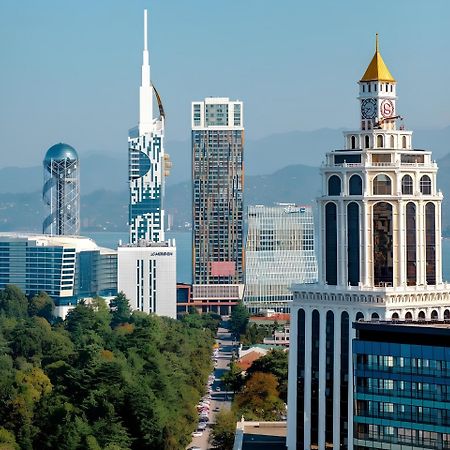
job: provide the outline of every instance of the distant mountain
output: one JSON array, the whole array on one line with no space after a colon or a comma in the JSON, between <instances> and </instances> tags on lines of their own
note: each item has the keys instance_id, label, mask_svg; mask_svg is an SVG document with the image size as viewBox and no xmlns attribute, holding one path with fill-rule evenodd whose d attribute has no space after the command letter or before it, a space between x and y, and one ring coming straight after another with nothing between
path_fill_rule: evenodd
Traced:
<instances>
[{"instance_id":1,"label":"distant mountain","mask_svg":"<svg viewBox=\"0 0 450 450\"><path fill-rule=\"evenodd\" d=\"M318 167L322 162L327 151L342 148L343 142L342 130L322 129L311 131L297 131L277 134L256 140L246 139L244 157L246 176L253 175L260 175L274 172L288 166L299 165ZM126 150L120 158L109 154L92 153L81 157L81 194L89 194L97 190L119 191L126 189L128 164ZM42 188L43 170L41 166L27 168L0 168L0 193L21 193L38 191ZM166 151L170 154L173 164L171 174L167 179L167 186L171 187L191 178L191 153L190 140L184 141L166 141ZM414 144L416 148L432 150L434 159L441 159L450 152L450 126L439 130L419 130L414 133Z\"/></svg>"}]
</instances>

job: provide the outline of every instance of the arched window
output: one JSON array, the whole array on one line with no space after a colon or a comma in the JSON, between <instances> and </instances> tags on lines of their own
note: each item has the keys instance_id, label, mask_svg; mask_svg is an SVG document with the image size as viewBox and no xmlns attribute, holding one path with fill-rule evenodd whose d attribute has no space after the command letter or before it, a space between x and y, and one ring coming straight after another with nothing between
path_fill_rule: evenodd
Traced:
<instances>
[{"instance_id":1,"label":"arched window","mask_svg":"<svg viewBox=\"0 0 450 450\"><path fill-rule=\"evenodd\" d=\"M360 235L359 216L359 205L354 202L350 202L347 208L347 260L348 258L347 267L347 275L348 277L347 282L353 286L357 286L360 280L360 240L359 233Z\"/></svg>"},{"instance_id":2,"label":"arched window","mask_svg":"<svg viewBox=\"0 0 450 450\"><path fill-rule=\"evenodd\" d=\"M426 243L426 283L432 285L436 284L436 241L435 218L435 205L430 202L425 205L425 229L426 237L425 235Z\"/></svg>"},{"instance_id":3,"label":"arched window","mask_svg":"<svg viewBox=\"0 0 450 450\"><path fill-rule=\"evenodd\" d=\"M378 135L377 138L377 147L379 148L383 148L384 144L384 140L382 135Z\"/></svg>"},{"instance_id":4,"label":"arched window","mask_svg":"<svg viewBox=\"0 0 450 450\"><path fill-rule=\"evenodd\" d=\"M379 320L379 318L380 318L378 313L372 313L371 318L371 320Z\"/></svg>"},{"instance_id":5,"label":"arched window","mask_svg":"<svg viewBox=\"0 0 450 450\"><path fill-rule=\"evenodd\" d=\"M325 377L325 417L333 417L333 402L334 394L333 396L334 382L334 336L335 334L334 315L333 311L329 310L326 315L326 341L325 346L326 350ZM325 422L325 436L326 442L333 442L333 421L330 420Z\"/></svg>"},{"instance_id":6,"label":"arched window","mask_svg":"<svg viewBox=\"0 0 450 450\"><path fill-rule=\"evenodd\" d=\"M438 312L435 310L434 309L431 313L431 319L434 320L438 320Z\"/></svg>"},{"instance_id":7,"label":"arched window","mask_svg":"<svg viewBox=\"0 0 450 450\"><path fill-rule=\"evenodd\" d=\"M391 181L390 177L384 174L379 174L381 175L377 175L373 181L373 194L376 195L390 195L391 193Z\"/></svg>"},{"instance_id":8,"label":"arched window","mask_svg":"<svg viewBox=\"0 0 450 450\"><path fill-rule=\"evenodd\" d=\"M420 311L418 315L418 320L425 320L425 313L424 311Z\"/></svg>"},{"instance_id":9,"label":"arched window","mask_svg":"<svg viewBox=\"0 0 450 450\"><path fill-rule=\"evenodd\" d=\"M407 195L413 195L413 180L411 176L409 175L404 175L402 179L402 194Z\"/></svg>"},{"instance_id":10,"label":"arched window","mask_svg":"<svg viewBox=\"0 0 450 450\"><path fill-rule=\"evenodd\" d=\"M365 138L365 148L369 148L370 146L370 139L368 135L366 135Z\"/></svg>"},{"instance_id":11,"label":"arched window","mask_svg":"<svg viewBox=\"0 0 450 450\"><path fill-rule=\"evenodd\" d=\"M393 313L392 315L392 319L399 319L399 314L397 313Z\"/></svg>"},{"instance_id":12,"label":"arched window","mask_svg":"<svg viewBox=\"0 0 450 450\"><path fill-rule=\"evenodd\" d=\"M395 140L394 136L391 136L390 139L390 146L392 149L395 148Z\"/></svg>"},{"instance_id":13,"label":"arched window","mask_svg":"<svg viewBox=\"0 0 450 450\"><path fill-rule=\"evenodd\" d=\"M444 312L444 320L450 320L450 310L446 309Z\"/></svg>"},{"instance_id":14,"label":"arched window","mask_svg":"<svg viewBox=\"0 0 450 450\"><path fill-rule=\"evenodd\" d=\"M402 136L402 148L405 149L407 148L407 140L406 136Z\"/></svg>"},{"instance_id":15,"label":"arched window","mask_svg":"<svg viewBox=\"0 0 450 450\"><path fill-rule=\"evenodd\" d=\"M431 195L431 180L429 176L427 175L425 175L421 177L420 182L420 190L422 194L427 195Z\"/></svg>"},{"instance_id":16,"label":"arched window","mask_svg":"<svg viewBox=\"0 0 450 450\"><path fill-rule=\"evenodd\" d=\"M381 202L373 205L373 269L375 286L392 285L393 279L393 235L392 204Z\"/></svg>"},{"instance_id":17,"label":"arched window","mask_svg":"<svg viewBox=\"0 0 450 450\"><path fill-rule=\"evenodd\" d=\"M414 203L410 202L406 206L406 267L407 283L409 286L416 285L416 207Z\"/></svg>"},{"instance_id":18,"label":"arched window","mask_svg":"<svg viewBox=\"0 0 450 450\"><path fill-rule=\"evenodd\" d=\"M341 193L341 178L336 175L332 175L328 180L328 195L333 196L339 196Z\"/></svg>"},{"instance_id":19,"label":"arched window","mask_svg":"<svg viewBox=\"0 0 450 450\"><path fill-rule=\"evenodd\" d=\"M355 149L356 147L356 140L355 136L351 136L351 149Z\"/></svg>"},{"instance_id":20,"label":"arched window","mask_svg":"<svg viewBox=\"0 0 450 450\"><path fill-rule=\"evenodd\" d=\"M405 320L410 321L412 320L412 314L411 312L407 312L405 315Z\"/></svg>"},{"instance_id":21,"label":"arched window","mask_svg":"<svg viewBox=\"0 0 450 450\"><path fill-rule=\"evenodd\" d=\"M326 282L330 285L337 285L337 211L336 204L332 203L327 203L325 209L325 262Z\"/></svg>"},{"instance_id":22,"label":"arched window","mask_svg":"<svg viewBox=\"0 0 450 450\"><path fill-rule=\"evenodd\" d=\"M362 195L362 179L359 175L355 174L350 177L349 184L349 194L352 195Z\"/></svg>"},{"instance_id":23,"label":"arched window","mask_svg":"<svg viewBox=\"0 0 450 450\"><path fill-rule=\"evenodd\" d=\"M363 320L364 320L364 314L362 312L358 312L356 315L356 321Z\"/></svg>"}]
</instances>

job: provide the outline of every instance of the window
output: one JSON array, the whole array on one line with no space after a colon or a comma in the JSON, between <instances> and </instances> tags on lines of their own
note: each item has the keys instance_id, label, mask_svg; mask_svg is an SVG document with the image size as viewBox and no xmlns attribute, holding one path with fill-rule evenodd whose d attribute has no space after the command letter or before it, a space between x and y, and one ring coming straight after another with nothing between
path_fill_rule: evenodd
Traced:
<instances>
[{"instance_id":1,"label":"window","mask_svg":"<svg viewBox=\"0 0 450 450\"><path fill-rule=\"evenodd\" d=\"M391 193L391 178L384 174L379 174L381 175L377 175L373 181L373 194L376 195L390 195Z\"/></svg>"},{"instance_id":2,"label":"window","mask_svg":"<svg viewBox=\"0 0 450 450\"><path fill-rule=\"evenodd\" d=\"M429 176L425 175L421 177L420 182L420 190L422 194L427 195L431 195L431 180Z\"/></svg>"},{"instance_id":3,"label":"window","mask_svg":"<svg viewBox=\"0 0 450 450\"><path fill-rule=\"evenodd\" d=\"M399 319L399 314L397 313L393 313L392 315L392 319Z\"/></svg>"},{"instance_id":4,"label":"window","mask_svg":"<svg viewBox=\"0 0 450 450\"><path fill-rule=\"evenodd\" d=\"M384 202L373 205L373 269L375 286L384 285L392 285L393 279L393 240L392 205Z\"/></svg>"},{"instance_id":5,"label":"window","mask_svg":"<svg viewBox=\"0 0 450 450\"><path fill-rule=\"evenodd\" d=\"M356 140L355 136L351 136L351 149L355 149L356 147Z\"/></svg>"},{"instance_id":6,"label":"window","mask_svg":"<svg viewBox=\"0 0 450 450\"><path fill-rule=\"evenodd\" d=\"M360 280L360 258L359 249L360 245L359 232L360 234L359 225L359 205L354 202L350 202L347 208L347 240L348 244L347 251L348 265L347 269L348 275L348 283L353 286L357 286Z\"/></svg>"},{"instance_id":7,"label":"window","mask_svg":"<svg viewBox=\"0 0 450 450\"><path fill-rule=\"evenodd\" d=\"M406 136L402 136L402 148L405 149L407 148L407 140Z\"/></svg>"},{"instance_id":8,"label":"window","mask_svg":"<svg viewBox=\"0 0 450 450\"><path fill-rule=\"evenodd\" d=\"M326 252L325 257L326 261L325 262L326 282L330 285L337 285L337 209L335 203L328 203L325 208L325 250Z\"/></svg>"},{"instance_id":9,"label":"window","mask_svg":"<svg viewBox=\"0 0 450 450\"><path fill-rule=\"evenodd\" d=\"M370 146L370 139L368 135L366 135L365 138L365 148L369 148Z\"/></svg>"},{"instance_id":10,"label":"window","mask_svg":"<svg viewBox=\"0 0 450 450\"><path fill-rule=\"evenodd\" d=\"M424 311L420 311L418 315L418 319L421 320L425 320L425 313Z\"/></svg>"},{"instance_id":11,"label":"window","mask_svg":"<svg viewBox=\"0 0 450 450\"><path fill-rule=\"evenodd\" d=\"M395 140L394 136L391 136L390 139L390 146L391 148L395 148Z\"/></svg>"},{"instance_id":12,"label":"window","mask_svg":"<svg viewBox=\"0 0 450 450\"><path fill-rule=\"evenodd\" d=\"M379 148L383 148L384 144L384 139L382 135L378 135L377 138L377 147Z\"/></svg>"},{"instance_id":13,"label":"window","mask_svg":"<svg viewBox=\"0 0 450 450\"><path fill-rule=\"evenodd\" d=\"M413 180L411 176L409 175L405 175L402 179L402 194L405 195L413 195Z\"/></svg>"},{"instance_id":14,"label":"window","mask_svg":"<svg viewBox=\"0 0 450 450\"><path fill-rule=\"evenodd\" d=\"M412 320L412 314L411 312L407 312L405 315L405 320L409 321Z\"/></svg>"},{"instance_id":15,"label":"window","mask_svg":"<svg viewBox=\"0 0 450 450\"><path fill-rule=\"evenodd\" d=\"M371 318L373 320L379 320L379 318L380 318L378 313L372 313Z\"/></svg>"},{"instance_id":16,"label":"window","mask_svg":"<svg viewBox=\"0 0 450 450\"><path fill-rule=\"evenodd\" d=\"M334 175L329 178L328 183L328 195L333 196L339 196L341 193L341 179L336 175Z\"/></svg>"},{"instance_id":17,"label":"window","mask_svg":"<svg viewBox=\"0 0 450 450\"><path fill-rule=\"evenodd\" d=\"M435 213L435 205L431 202L426 204L425 211L426 255L426 280L427 284L435 285L436 281L436 246Z\"/></svg>"},{"instance_id":18,"label":"window","mask_svg":"<svg viewBox=\"0 0 450 450\"><path fill-rule=\"evenodd\" d=\"M407 283L410 287L416 284L416 207L414 203L410 202L406 206L406 267Z\"/></svg>"},{"instance_id":19,"label":"window","mask_svg":"<svg viewBox=\"0 0 450 450\"><path fill-rule=\"evenodd\" d=\"M349 184L349 195L362 195L362 178L358 175L355 174L350 177Z\"/></svg>"},{"instance_id":20,"label":"window","mask_svg":"<svg viewBox=\"0 0 450 450\"><path fill-rule=\"evenodd\" d=\"M438 312L435 310L434 309L431 313L431 319L434 320L438 320Z\"/></svg>"}]
</instances>

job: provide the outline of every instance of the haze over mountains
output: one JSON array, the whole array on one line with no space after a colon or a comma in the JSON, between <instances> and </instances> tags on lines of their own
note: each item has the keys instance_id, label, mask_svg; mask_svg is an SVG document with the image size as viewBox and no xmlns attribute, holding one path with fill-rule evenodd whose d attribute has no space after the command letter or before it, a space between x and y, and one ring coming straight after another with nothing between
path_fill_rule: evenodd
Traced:
<instances>
[{"instance_id":1,"label":"haze over mountains","mask_svg":"<svg viewBox=\"0 0 450 450\"><path fill-rule=\"evenodd\" d=\"M326 151L337 149L343 141L342 130L323 129L312 131L299 131L274 135L258 140L247 140L245 150L245 204L271 204L279 202L311 203L320 192L320 178L318 170ZM122 156L116 157L109 154L92 153L80 156L81 172L81 227L86 230L126 230L128 197L127 190L127 153L125 148ZM40 231L45 211L40 192L42 187L43 169L39 166L24 168L0 168L0 230ZM190 142L170 142L166 143L166 151L172 156L173 170L167 182L166 195L166 210L174 216L174 227L184 227L184 222L191 222L191 169ZM414 148L431 150L439 165L439 188L444 192L443 229L450 227L450 127L439 130L417 131L414 135ZM42 149L43 156L47 149Z\"/></svg>"}]
</instances>

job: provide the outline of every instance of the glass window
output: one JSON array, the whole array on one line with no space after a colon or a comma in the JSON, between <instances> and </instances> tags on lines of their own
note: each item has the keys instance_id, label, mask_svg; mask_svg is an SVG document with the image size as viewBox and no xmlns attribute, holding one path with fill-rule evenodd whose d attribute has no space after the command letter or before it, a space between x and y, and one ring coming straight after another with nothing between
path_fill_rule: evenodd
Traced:
<instances>
[{"instance_id":1,"label":"glass window","mask_svg":"<svg viewBox=\"0 0 450 450\"><path fill-rule=\"evenodd\" d=\"M377 138L377 147L379 148L383 148L384 146L384 137L382 135L378 135Z\"/></svg>"},{"instance_id":2,"label":"glass window","mask_svg":"<svg viewBox=\"0 0 450 450\"><path fill-rule=\"evenodd\" d=\"M420 182L420 190L422 194L427 195L431 195L431 180L429 176L425 175L421 177Z\"/></svg>"},{"instance_id":3,"label":"glass window","mask_svg":"<svg viewBox=\"0 0 450 450\"><path fill-rule=\"evenodd\" d=\"M351 149L355 149L356 147L356 140L355 136L351 136Z\"/></svg>"},{"instance_id":4,"label":"glass window","mask_svg":"<svg viewBox=\"0 0 450 450\"><path fill-rule=\"evenodd\" d=\"M402 148L405 149L407 148L407 140L406 136L402 136Z\"/></svg>"},{"instance_id":5,"label":"glass window","mask_svg":"<svg viewBox=\"0 0 450 450\"><path fill-rule=\"evenodd\" d=\"M435 218L435 205L432 203L427 203L425 209L426 235L426 280L428 284L434 285L436 282L436 241Z\"/></svg>"},{"instance_id":6,"label":"glass window","mask_svg":"<svg viewBox=\"0 0 450 450\"><path fill-rule=\"evenodd\" d=\"M373 205L373 260L374 258L373 266L374 280L375 286L384 285L392 285L393 279L393 235L392 212L392 205L383 202Z\"/></svg>"},{"instance_id":7,"label":"glass window","mask_svg":"<svg viewBox=\"0 0 450 450\"><path fill-rule=\"evenodd\" d=\"M359 235L360 231L359 220L359 205L352 201L347 208L347 239L348 245L347 249L348 265L348 283L353 286L357 286L360 280L360 255L359 251L360 243ZM361 178L356 175L356 177Z\"/></svg>"},{"instance_id":8,"label":"glass window","mask_svg":"<svg viewBox=\"0 0 450 450\"><path fill-rule=\"evenodd\" d=\"M411 286L416 284L416 208L415 203L409 202L406 207L406 256L407 284Z\"/></svg>"},{"instance_id":9,"label":"glass window","mask_svg":"<svg viewBox=\"0 0 450 450\"><path fill-rule=\"evenodd\" d=\"M341 179L337 175L333 175L329 178L328 183L328 195L333 196L339 196L341 193Z\"/></svg>"},{"instance_id":10,"label":"glass window","mask_svg":"<svg viewBox=\"0 0 450 450\"><path fill-rule=\"evenodd\" d=\"M413 195L413 180L411 176L409 175L405 175L402 179L402 194L407 195Z\"/></svg>"},{"instance_id":11,"label":"glass window","mask_svg":"<svg viewBox=\"0 0 450 450\"><path fill-rule=\"evenodd\" d=\"M326 280L327 284L332 285L337 285L337 209L335 203L328 203L325 208L325 249L326 253L325 258Z\"/></svg>"},{"instance_id":12,"label":"glass window","mask_svg":"<svg viewBox=\"0 0 450 450\"><path fill-rule=\"evenodd\" d=\"M376 195L390 195L391 193L391 181L390 177L384 174L379 174L381 175L377 175L373 181L373 194Z\"/></svg>"},{"instance_id":13,"label":"glass window","mask_svg":"<svg viewBox=\"0 0 450 450\"><path fill-rule=\"evenodd\" d=\"M370 146L370 140L369 136L366 135L365 138L365 148L369 148Z\"/></svg>"},{"instance_id":14,"label":"glass window","mask_svg":"<svg viewBox=\"0 0 450 450\"><path fill-rule=\"evenodd\" d=\"M362 195L362 178L358 175L355 174L350 177L349 184L349 194L352 195Z\"/></svg>"}]
</instances>

